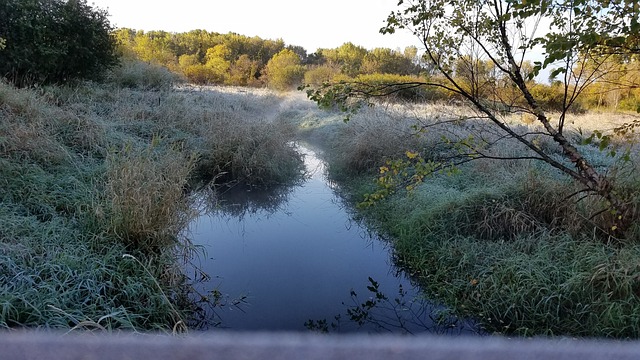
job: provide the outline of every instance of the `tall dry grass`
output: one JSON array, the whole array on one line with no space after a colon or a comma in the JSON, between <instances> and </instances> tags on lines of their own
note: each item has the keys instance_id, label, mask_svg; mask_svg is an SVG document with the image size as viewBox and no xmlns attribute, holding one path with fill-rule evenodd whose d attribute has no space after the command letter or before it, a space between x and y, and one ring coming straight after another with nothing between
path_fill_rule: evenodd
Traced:
<instances>
[{"instance_id":1,"label":"tall dry grass","mask_svg":"<svg viewBox=\"0 0 640 360\"><path fill-rule=\"evenodd\" d=\"M187 184L196 162L196 158L173 148L162 151L159 144L155 140L149 147L137 149L126 145L121 151L109 153L106 160L106 180L104 194L105 210L97 209L98 214L103 214L109 223L109 229L129 248L149 253L159 253L175 244L177 234L184 230L197 214L189 200Z\"/></svg>"}]
</instances>

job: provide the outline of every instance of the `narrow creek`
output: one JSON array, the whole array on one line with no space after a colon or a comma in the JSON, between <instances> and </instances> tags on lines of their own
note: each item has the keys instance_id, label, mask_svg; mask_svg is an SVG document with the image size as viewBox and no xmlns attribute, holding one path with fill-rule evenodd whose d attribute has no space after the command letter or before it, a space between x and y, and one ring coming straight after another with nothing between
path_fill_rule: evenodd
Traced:
<instances>
[{"instance_id":1,"label":"narrow creek","mask_svg":"<svg viewBox=\"0 0 640 360\"><path fill-rule=\"evenodd\" d=\"M208 276L194 283L197 293L217 299L217 306L207 308L199 327L205 329L284 331L327 330L331 332L366 332L387 331L400 332L475 333L470 322L452 320L445 315L445 325L436 325L433 319L443 312L423 299L404 272L394 266L390 246L352 220L333 184L327 177L324 164L314 152L306 147L300 146L308 175L302 183L286 188L273 189L269 192L243 189L235 189L221 196L219 210L201 216L191 225L192 241L203 248L206 254L197 265Z\"/></svg>"}]
</instances>

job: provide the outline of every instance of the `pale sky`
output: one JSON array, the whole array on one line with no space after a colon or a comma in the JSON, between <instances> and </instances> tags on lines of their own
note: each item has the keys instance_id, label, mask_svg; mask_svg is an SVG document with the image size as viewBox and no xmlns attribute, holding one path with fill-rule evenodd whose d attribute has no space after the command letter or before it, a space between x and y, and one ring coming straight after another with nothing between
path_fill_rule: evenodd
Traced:
<instances>
[{"instance_id":1,"label":"pale sky","mask_svg":"<svg viewBox=\"0 0 640 360\"><path fill-rule=\"evenodd\" d=\"M335 48L346 42L351 42L369 49L384 47L394 49L414 45L420 48L418 40L406 31L390 35L381 35L378 30L384 25L389 13L397 8L397 0L320 0L312 1L290 0L188 0L173 1L153 0L89 0L88 2L109 12L112 25L140 30L163 30L171 32L184 32L196 29L202 29L212 32L224 33L233 32L248 36L258 36L264 39L283 39L286 44L303 46L310 54L320 48Z\"/></svg>"}]
</instances>

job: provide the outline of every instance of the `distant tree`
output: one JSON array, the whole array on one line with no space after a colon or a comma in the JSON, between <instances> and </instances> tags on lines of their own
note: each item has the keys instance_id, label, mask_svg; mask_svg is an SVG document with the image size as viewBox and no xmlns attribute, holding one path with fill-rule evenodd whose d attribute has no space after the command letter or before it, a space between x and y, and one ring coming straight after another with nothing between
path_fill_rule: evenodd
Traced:
<instances>
[{"instance_id":1,"label":"distant tree","mask_svg":"<svg viewBox=\"0 0 640 360\"><path fill-rule=\"evenodd\" d=\"M418 49L417 47L412 45L413 46L409 46L405 47L403 54L405 58L409 59L413 62L417 62L419 60L418 55Z\"/></svg>"},{"instance_id":2,"label":"distant tree","mask_svg":"<svg viewBox=\"0 0 640 360\"><path fill-rule=\"evenodd\" d=\"M179 67L183 75L187 78L189 82L196 84L207 84L214 81L215 77L212 73L212 71L203 64L201 64L198 58L198 55L189 55L185 54L179 57Z\"/></svg>"},{"instance_id":3,"label":"distant tree","mask_svg":"<svg viewBox=\"0 0 640 360\"><path fill-rule=\"evenodd\" d=\"M259 80L257 78L259 63L257 60L251 60L248 54L243 54L230 66L229 75L227 82L231 85L244 86L256 86L260 84Z\"/></svg>"},{"instance_id":4,"label":"distant tree","mask_svg":"<svg viewBox=\"0 0 640 360\"><path fill-rule=\"evenodd\" d=\"M210 71L212 78L212 82L217 83L223 83L227 77L229 69L230 69L231 63L228 59L231 57L231 52L224 43L213 47L207 50L205 57L206 63L206 67L210 69Z\"/></svg>"},{"instance_id":5,"label":"distant tree","mask_svg":"<svg viewBox=\"0 0 640 360\"><path fill-rule=\"evenodd\" d=\"M326 64L324 65L314 66L309 69L305 72L304 79L304 83L309 85L316 86L321 86L322 84L332 82L341 73L340 68L334 65Z\"/></svg>"},{"instance_id":6,"label":"distant tree","mask_svg":"<svg viewBox=\"0 0 640 360\"><path fill-rule=\"evenodd\" d=\"M367 74L381 73L382 74L395 74L402 75L417 74L420 70L418 66L415 65L412 58L407 57L403 54L387 48L376 48L366 53L365 55L360 68L360 73Z\"/></svg>"},{"instance_id":7,"label":"distant tree","mask_svg":"<svg viewBox=\"0 0 640 360\"><path fill-rule=\"evenodd\" d=\"M199 60L197 55L193 54L193 55L184 54L179 57L178 63L181 68L187 68L185 67L201 64Z\"/></svg>"},{"instance_id":8,"label":"distant tree","mask_svg":"<svg viewBox=\"0 0 640 360\"><path fill-rule=\"evenodd\" d=\"M305 65L322 65L326 63L326 58L323 56L321 51L318 51L311 54L308 54Z\"/></svg>"},{"instance_id":9,"label":"distant tree","mask_svg":"<svg viewBox=\"0 0 640 360\"><path fill-rule=\"evenodd\" d=\"M287 45L286 48L292 51L298 55L300 57L302 64L307 64L308 56L306 49L305 49L301 46L291 45Z\"/></svg>"},{"instance_id":10,"label":"distant tree","mask_svg":"<svg viewBox=\"0 0 640 360\"><path fill-rule=\"evenodd\" d=\"M353 78L360 73L362 64L365 56L368 52L365 48L355 45L352 43L348 42L335 49L321 49L320 51L324 58L332 65L338 65L341 69L342 73Z\"/></svg>"},{"instance_id":11,"label":"distant tree","mask_svg":"<svg viewBox=\"0 0 640 360\"><path fill-rule=\"evenodd\" d=\"M137 59L138 57L134 49L135 40L136 36L136 31L132 29L126 28L121 28L112 32L112 36L113 36L116 42L117 46L117 52L120 57L127 59Z\"/></svg>"},{"instance_id":12,"label":"distant tree","mask_svg":"<svg viewBox=\"0 0 640 360\"><path fill-rule=\"evenodd\" d=\"M265 68L265 78L269 87L279 90L285 90L294 88L301 84L304 77L305 68L301 63L301 59L296 53L289 49L285 49L275 55L270 59Z\"/></svg>"},{"instance_id":13,"label":"distant tree","mask_svg":"<svg viewBox=\"0 0 640 360\"><path fill-rule=\"evenodd\" d=\"M22 86L37 83L60 83L75 79L96 79L101 77L107 69L117 63L116 42L111 34L112 28L108 20L106 11L92 8L85 0L1 0L0 5L0 33L4 41L5 50L0 53L0 75L17 85Z\"/></svg>"},{"instance_id":14,"label":"distant tree","mask_svg":"<svg viewBox=\"0 0 640 360\"><path fill-rule=\"evenodd\" d=\"M134 39L133 49L140 60L147 62L165 66L171 68L174 66L178 58L174 50L175 46L174 45L172 35L165 31L150 31L145 33L144 31L138 31Z\"/></svg>"}]
</instances>

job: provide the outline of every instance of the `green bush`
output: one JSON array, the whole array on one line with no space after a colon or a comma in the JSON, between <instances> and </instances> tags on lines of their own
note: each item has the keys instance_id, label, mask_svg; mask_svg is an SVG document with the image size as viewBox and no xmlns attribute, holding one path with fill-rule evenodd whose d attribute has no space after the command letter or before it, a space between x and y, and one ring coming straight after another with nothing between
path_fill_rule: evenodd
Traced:
<instances>
[{"instance_id":1,"label":"green bush","mask_svg":"<svg viewBox=\"0 0 640 360\"><path fill-rule=\"evenodd\" d=\"M448 95L443 90L432 87L421 86L415 87L405 88L394 93L397 98L414 101L436 101L446 99ZM375 73L375 74L358 75L355 80L378 88L383 85L405 84L407 83L424 81L425 80L414 76L391 74L385 74Z\"/></svg>"},{"instance_id":2,"label":"green bush","mask_svg":"<svg viewBox=\"0 0 640 360\"><path fill-rule=\"evenodd\" d=\"M631 95L631 96L625 98L620 101L619 105L619 109L622 110L626 110L631 111L640 112L640 100L635 97L635 96Z\"/></svg>"},{"instance_id":3,"label":"green bush","mask_svg":"<svg viewBox=\"0 0 640 360\"><path fill-rule=\"evenodd\" d=\"M0 53L0 76L5 77L17 86L25 86L34 84L61 83L76 79L96 79L101 77L105 70L117 62L115 39L111 35L112 28L109 22L105 11L91 8L85 0L5 0L0 3L0 33L5 41L5 48Z\"/></svg>"},{"instance_id":4,"label":"green bush","mask_svg":"<svg viewBox=\"0 0 640 360\"><path fill-rule=\"evenodd\" d=\"M338 67L329 65L320 65L306 71L304 75L304 80L305 84L311 85L316 87L320 86L324 83L332 82L340 72L340 70Z\"/></svg>"},{"instance_id":5,"label":"green bush","mask_svg":"<svg viewBox=\"0 0 640 360\"><path fill-rule=\"evenodd\" d=\"M272 57L267 64L265 70L268 87L278 90L287 90L292 89L300 85L304 78L305 69L298 55L289 49L285 49Z\"/></svg>"},{"instance_id":6,"label":"green bush","mask_svg":"<svg viewBox=\"0 0 640 360\"><path fill-rule=\"evenodd\" d=\"M182 81L179 75L173 73L163 66L151 64L136 60L123 60L119 66L115 67L108 73L107 78L108 82L112 83L118 86L135 89L152 90L165 90L171 88L173 85Z\"/></svg>"}]
</instances>

